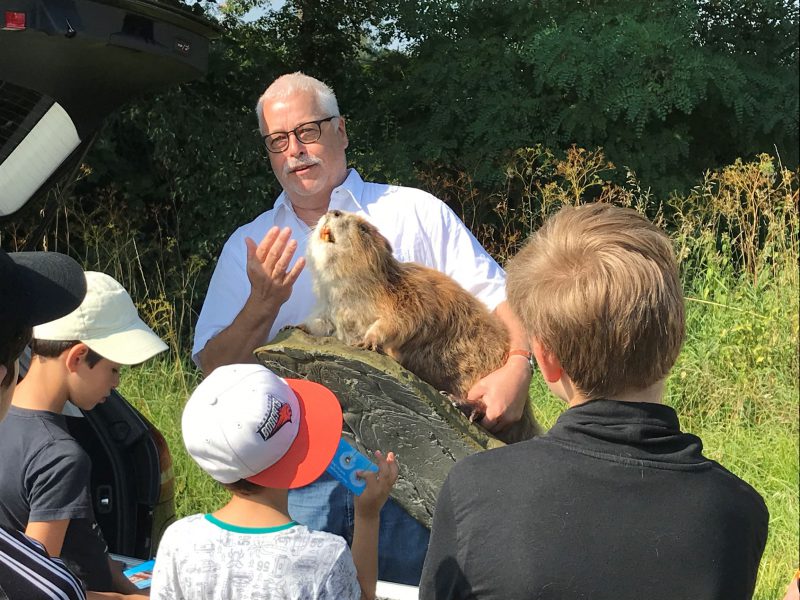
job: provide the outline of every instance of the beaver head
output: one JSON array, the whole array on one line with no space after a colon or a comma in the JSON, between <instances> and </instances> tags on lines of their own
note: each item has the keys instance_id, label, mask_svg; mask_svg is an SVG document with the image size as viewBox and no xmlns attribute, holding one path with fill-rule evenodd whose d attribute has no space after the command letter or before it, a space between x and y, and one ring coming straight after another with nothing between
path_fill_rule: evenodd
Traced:
<instances>
[{"instance_id":1,"label":"beaver head","mask_svg":"<svg viewBox=\"0 0 800 600\"><path fill-rule=\"evenodd\" d=\"M391 245L375 226L356 214L338 210L333 210L328 212L320 219L311 235L309 246L308 259L313 269L320 275L324 274L325 278L350 277L354 275L362 276L386 270L387 264L394 261Z\"/></svg>"}]
</instances>

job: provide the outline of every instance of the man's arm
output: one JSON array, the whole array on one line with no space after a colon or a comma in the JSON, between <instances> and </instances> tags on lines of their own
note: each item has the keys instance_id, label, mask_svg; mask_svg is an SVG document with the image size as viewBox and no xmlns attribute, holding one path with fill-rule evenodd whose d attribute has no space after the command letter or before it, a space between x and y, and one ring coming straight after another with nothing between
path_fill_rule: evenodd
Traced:
<instances>
[{"instance_id":1,"label":"man's arm","mask_svg":"<svg viewBox=\"0 0 800 600\"><path fill-rule=\"evenodd\" d=\"M251 287L249 296L243 307L232 323L208 341L197 357L200 367L206 376L220 365L254 362L253 350L263 343L275 320L282 305L290 297L293 285L305 265L305 258L299 258L290 271L286 271L297 248L296 240L291 239L291 229L272 227L257 246L251 238L246 238L247 252L246 270Z\"/></svg>"},{"instance_id":2,"label":"man's arm","mask_svg":"<svg viewBox=\"0 0 800 600\"><path fill-rule=\"evenodd\" d=\"M529 397L529 390L532 373L528 359L523 356L511 355L502 367L484 377L469 390L467 397L470 401L482 400L486 407L486 415L480 424L490 431L499 432L520 420ZM531 350L522 324L504 300L495 308L495 314L506 326L509 332L511 349Z\"/></svg>"},{"instance_id":3,"label":"man's arm","mask_svg":"<svg viewBox=\"0 0 800 600\"><path fill-rule=\"evenodd\" d=\"M56 557L60 556L70 519L60 519L62 520L30 522L28 523L24 533L29 537L39 541L45 548L50 556Z\"/></svg>"}]
</instances>

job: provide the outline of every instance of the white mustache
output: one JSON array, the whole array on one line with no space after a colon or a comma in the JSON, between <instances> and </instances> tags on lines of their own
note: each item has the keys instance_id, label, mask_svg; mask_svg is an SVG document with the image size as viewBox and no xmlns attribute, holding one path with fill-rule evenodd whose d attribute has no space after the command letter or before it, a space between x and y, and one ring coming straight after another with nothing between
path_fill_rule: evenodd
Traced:
<instances>
[{"instance_id":1,"label":"white mustache","mask_svg":"<svg viewBox=\"0 0 800 600\"><path fill-rule=\"evenodd\" d=\"M290 174L291 172L300 168L312 166L320 164L321 160L317 158L313 157L306 157L308 158L303 158L290 163L287 162L283 170L286 175Z\"/></svg>"}]
</instances>

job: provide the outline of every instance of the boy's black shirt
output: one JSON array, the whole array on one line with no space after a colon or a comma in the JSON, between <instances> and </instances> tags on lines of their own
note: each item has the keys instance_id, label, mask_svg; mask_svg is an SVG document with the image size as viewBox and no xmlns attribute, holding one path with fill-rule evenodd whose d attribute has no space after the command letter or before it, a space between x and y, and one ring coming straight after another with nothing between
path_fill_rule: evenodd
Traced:
<instances>
[{"instance_id":1,"label":"boy's black shirt","mask_svg":"<svg viewBox=\"0 0 800 600\"><path fill-rule=\"evenodd\" d=\"M431 540L420 586L420 598L538 599L649 600L734 600L751 598L767 535L768 512L762 497L745 482L703 455L700 438L681 432L675 410L660 404L596 400L566 410L547 434L533 440L470 456L453 467L442 489L435 511Z\"/></svg>"},{"instance_id":2,"label":"boy's black shirt","mask_svg":"<svg viewBox=\"0 0 800 600\"><path fill-rule=\"evenodd\" d=\"M107 546L95 519L89 487L91 472L91 459L70 434L64 416L47 411L27 409L11 406L6 417L0 425L0 450L6 461L0 472L0 525L21 531L25 530L29 521L50 521L70 519L60 556L74 574L81 578L88 589L102 591L113 590L112 577L108 563Z\"/></svg>"}]
</instances>

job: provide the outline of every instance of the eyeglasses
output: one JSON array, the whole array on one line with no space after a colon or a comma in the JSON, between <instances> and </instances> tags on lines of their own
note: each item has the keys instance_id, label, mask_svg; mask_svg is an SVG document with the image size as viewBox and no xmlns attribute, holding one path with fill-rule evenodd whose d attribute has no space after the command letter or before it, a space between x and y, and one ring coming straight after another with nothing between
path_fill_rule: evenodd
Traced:
<instances>
[{"instance_id":1,"label":"eyeglasses","mask_svg":"<svg viewBox=\"0 0 800 600\"><path fill-rule=\"evenodd\" d=\"M334 115L329 117L322 119L301 124L292 130L287 132L277 132L263 136L264 143L268 151L274 153L279 153L285 151L289 145L289 134L293 133L298 141L304 144L308 144L316 142L321 136L321 124L338 117L338 115Z\"/></svg>"}]
</instances>

